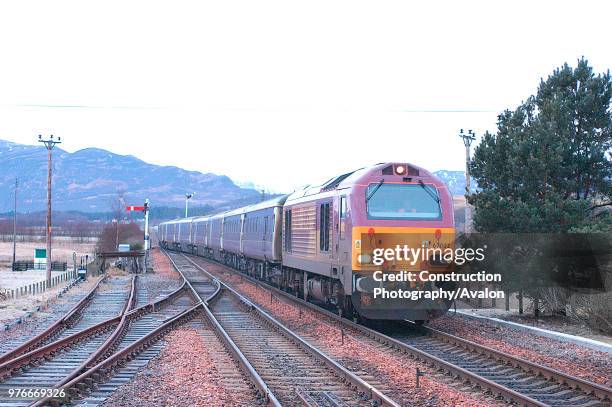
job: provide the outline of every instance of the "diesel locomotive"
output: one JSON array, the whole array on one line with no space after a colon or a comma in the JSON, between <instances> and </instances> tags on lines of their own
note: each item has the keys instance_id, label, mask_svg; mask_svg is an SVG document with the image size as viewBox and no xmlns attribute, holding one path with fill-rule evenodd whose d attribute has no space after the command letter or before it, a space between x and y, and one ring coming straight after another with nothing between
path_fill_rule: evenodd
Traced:
<instances>
[{"instance_id":1,"label":"diesel locomotive","mask_svg":"<svg viewBox=\"0 0 612 407\"><path fill-rule=\"evenodd\" d=\"M376 248L392 247L399 244L425 248L454 248L455 231L452 198L446 185L425 169L407 163L383 163L336 176L317 186L308 186L294 193L226 212L209 216L185 218L161 223L158 228L159 243L166 248L212 259L255 277L269 282L302 298L338 307L346 317L377 320L410 320L422 322L444 314L452 304L447 300L380 299L372 295L376 287L413 290L434 289L453 290L453 283L441 283L377 280L373 278L374 272L391 273L426 270L430 273L451 273L453 264L435 256L416 262L386 261L382 264L373 264L372 253Z\"/></svg>"}]
</instances>

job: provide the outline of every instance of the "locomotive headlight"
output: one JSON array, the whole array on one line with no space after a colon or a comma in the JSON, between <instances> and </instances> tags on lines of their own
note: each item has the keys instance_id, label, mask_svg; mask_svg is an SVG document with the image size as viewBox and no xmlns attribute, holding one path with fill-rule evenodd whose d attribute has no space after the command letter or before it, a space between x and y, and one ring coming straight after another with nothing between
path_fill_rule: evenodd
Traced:
<instances>
[{"instance_id":1,"label":"locomotive headlight","mask_svg":"<svg viewBox=\"0 0 612 407\"><path fill-rule=\"evenodd\" d=\"M395 170L396 174L401 175L403 175L404 174L406 169L405 168L403 165L397 165L395 168Z\"/></svg>"},{"instance_id":2,"label":"locomotive headlight","mask_svg":"<svg viewBox=\"0 0 612 407\"><path fill-rule=\"evenodd\" d=\"M359 254L357 258L358 263L363 264L370 264L372 261L372 257L368 254Z\"/></svg>"}]
</instances>

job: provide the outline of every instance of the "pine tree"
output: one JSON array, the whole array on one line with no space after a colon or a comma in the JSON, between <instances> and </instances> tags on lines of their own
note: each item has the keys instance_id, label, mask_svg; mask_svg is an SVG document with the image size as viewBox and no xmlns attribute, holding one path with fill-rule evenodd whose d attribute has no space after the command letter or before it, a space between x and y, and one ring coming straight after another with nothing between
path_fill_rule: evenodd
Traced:
<instances>
[{"instance_id":1,"label":"pine tree","mask_svg":"<svg viewBox=\"0 0 612 407\"><path fill-rule=\"evenodd\" d=\"M498 116L497 133L486 133L476 149L470 170L480 190L467 198L474 207L474 228L480 232L505 234L493 237L487 266L490 272L498 272L502 274L505 287L512 290L523 289L531 290L532 295L539 296L534 288L546 286L555 278L555 259L545 255L558 233L575 232L612 232L611 200L612 192L612 113L610 106L612 95L612 82L609 72L596 75L583 57L574 69L565 64L540 83L536 95L530 96L514 110L506 110Z\"/></svg>"},{"instance_id":2,"label":"pine tree","mask_svg":"<svg viewBox=\"0 0 612 407\"><path fill-rule=\"evenodd\" d=\"M470 169L481 190L468 199L475 208L474 223L476 230L483 232L508 232L512 233L561 232L584 229L610 231L609 211L600 209L610 208L612 192L612 113L610 106L612 95L612 84L610 73L595 75L585 59L580 59L575 69L566 64L540 83L537 94L530 97L514 111L507 110L498 116L498 134L486 133L476 150Z\"/></svg>"}]
</instances>

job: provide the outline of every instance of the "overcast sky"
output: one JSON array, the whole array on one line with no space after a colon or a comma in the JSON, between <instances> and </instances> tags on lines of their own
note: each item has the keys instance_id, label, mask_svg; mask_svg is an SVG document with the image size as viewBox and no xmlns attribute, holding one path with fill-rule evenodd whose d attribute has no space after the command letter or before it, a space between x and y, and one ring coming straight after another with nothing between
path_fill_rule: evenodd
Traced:
<instances>
[{"instance_id":1,"label":"overcast sky","mask_svg":"<svg viewBox=\"0 0 612 407\"><path fill-rule=\"evenodd\" d=\"M513 107L535 91L540 80L566 61L572 64L584 54L599 73L612 67L610 20L612 2L514 1L331 1L120 1L57 1L3 1L0 6L0 139L33 144L39 133L61 136L68 151L94 146L122 154L132 154L149 162L229 175L235 180L259 183L274 191L285 191L348 170L383 161L407 161L432 169L463 169L464 156L458 129L494 130L498 112Z\"/></svg>"}]
</instances>

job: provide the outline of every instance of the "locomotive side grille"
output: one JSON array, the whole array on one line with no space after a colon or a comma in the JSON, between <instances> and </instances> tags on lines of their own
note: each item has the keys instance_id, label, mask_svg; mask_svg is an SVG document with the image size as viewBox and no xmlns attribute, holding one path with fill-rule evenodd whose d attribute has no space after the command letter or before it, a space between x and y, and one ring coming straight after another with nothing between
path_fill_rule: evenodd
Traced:
<instances>
[{"instance_id":1,"label":"locomotive side grille","mask_svg":"<svg viewBox=\"0 0 612 407\"><path fill-rule=\"evenodd\" d=\"M293 207L292 209L291 248L293 254L305 256L312 256L316 255L316 206L310 205L311 206Z\"/></svg>"}]
</instances>

